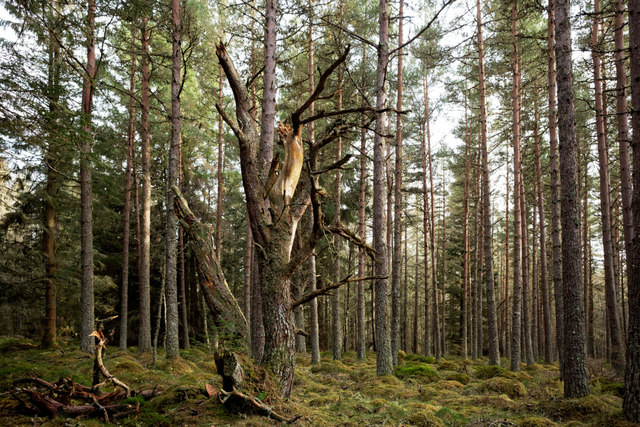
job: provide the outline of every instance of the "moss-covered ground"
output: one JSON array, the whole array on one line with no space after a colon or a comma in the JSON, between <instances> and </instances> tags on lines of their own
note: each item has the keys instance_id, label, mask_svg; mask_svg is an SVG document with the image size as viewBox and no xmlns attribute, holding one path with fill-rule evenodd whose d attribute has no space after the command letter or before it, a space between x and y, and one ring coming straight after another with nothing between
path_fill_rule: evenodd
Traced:
<instances>
[{"instance_id":1,"label":"moss-covered ground","mask_svg":"<svg viewBox=\"0 0 640 427\"><path fill-rule=\"evenodd\" d=\"M295 425L314 426L387 426L554 426L558 425L631 426L622 419L621 411L623 385L613 377L601 374L591 381L592 395L579 399L563 399L557 364L522 365L521 372L513 373L503 367L487 367L485 359L466 361L456 358L436 359L408 354L392 375L376 377L375 354L368 354L365 361L358 360L354 353L346 353L341 362L331 360L330 354L323 354L322 364L312 366L308 355L298 354L294 389L290 400L284 401L278 399L264 374L249 366L247 374L252 385L245 392L257 397L286 417L301 416ZM211 384L217 389L221 388L220 378L216 375L212 353L204 347L196 347L182 352L182 360L165 362L162 351L154 365L150 354L138 355L135 348L123 351L108 347L104 361L111 373L137 390L160 388L164 393L148 402L140 401L139 415L119 421L124 426L200 425L204 426L245 425L263 426L277 423L262 416L247 414L231 414L215 399L210 399L205 391L205 384ZM72 376L74 381L90 385L93 358L77 350L75 343L66 343L54 350L40 350L34 342L22 339L0 339L0 425L95 426L105 424L97 420L79 420L26 416L17 412L17 404L8 392L16 379L38 376L49 381Z\"/></svg>"}]
</instances>

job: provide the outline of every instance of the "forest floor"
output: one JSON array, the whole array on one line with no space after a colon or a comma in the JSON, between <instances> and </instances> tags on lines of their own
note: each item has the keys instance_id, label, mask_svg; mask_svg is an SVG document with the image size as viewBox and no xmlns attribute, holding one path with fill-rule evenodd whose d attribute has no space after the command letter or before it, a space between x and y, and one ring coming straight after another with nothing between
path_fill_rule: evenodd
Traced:
<instances>
[{"instance_id":1,"label":"forest floor","mask_svg":"<svg viewBox=\"0 0 640 427\"><path fill-rule=\"evenodd\" d=\"M277 399L267 381L249 369L246 373L252 386L244 392L259 398L285 417L302 416L294 425L315 426L352 425L357 426L386 425L447 426L543 426L566 425L628 426L635 425L624 421L621 412L623 385L598 361L590 362L591 395L578 399L563 399L557 364L522 365L521 372L513 373L502 367L488 367L485 359L466 361L456 358L436 360L422 356L408 354L392 376L376 377L375 354L368 354L365 361L358 361L354 353L347 352L341 362L332 361L329 353L323 355L322 364L310 365L310 356L298 354L294 389L290 401ZM223 425L273 425L278 423L259 415L229 414L217 398L209 398L204 385L211 384L217 389L221 388L220 378L216 373L212 353L202 346L182 351L182 359L166 362L161 351L155 365L150 354L138 355L134 347L125 352L108 347L103 361L112 374L136 390L159 388L164 392L148 402L140 401L139 414L119 421L124 426ZM38 377L51 382L72 375L74 382L91 385L93 357L79 351L75 342L64 343L57 350L41 350L33 342L23 339L0 339L0 425L96 426L105 424L98 420L75 420L22 415L18 411L18 404L9 392L16 379Z\"/></svg>"}]
</instances>

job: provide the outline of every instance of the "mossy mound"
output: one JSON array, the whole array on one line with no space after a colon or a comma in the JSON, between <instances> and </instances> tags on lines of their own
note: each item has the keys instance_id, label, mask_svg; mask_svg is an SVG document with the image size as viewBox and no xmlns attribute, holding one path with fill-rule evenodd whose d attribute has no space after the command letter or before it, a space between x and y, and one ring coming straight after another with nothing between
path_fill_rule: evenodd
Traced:
<instances>
[{"instance_id":1,"label":"mossy mound","mask_svg":"<svg viewBox=\"0 0 640 427\"><path fill-rule=\"evenodd\" d=\"M196 364L188 360L181 358L171 359L162 361L158 363L158 369L171 373L176 374L189 374L195 371L199 370Z\"/></svg>"},{"instance_id":2,"label":"mossy mound","mask_svg":"<svg viewBox=\"0 0 640 427\"><path fill-rule=\"evenodd\" d=\"M606 377L599 377L591 382L591 384L593 391L599 391L602 393L609 394L620 397L624 397L625 386L624 383L616 381L614 379Z\"/></svg>"},{"instance_id":3,"label":"mossy mound","mask_svg":"<svg viewBox=\"0 0 640 427\"><path fill-rule=\"evenodd\" d=\"M484 381L477 385L476 388L479 392L485 392L487 391L502 394L507 394L509 397L514 398L522 397L527 395L526 387L519 381L501 377L495 377Z\"/></svg>"},{"instance_id":4,"label":"mossy mound","mask_svg":"<svg viewBox=\"0 0 640 427\"><path fill-rule=\"evenodd\" d=\"M436 360L435 358L431 356L427 356L416 354L407 354L405 358L406 361L419 362L427 364L433 364L437 361Z\"/></svg>"},{"instance_id":5,"label":"mossy mound","mask_svg":"<svg viewBox=\"0 0 640 427\"><path fill-rule=\"evenodd\" d=\"M436 403L443 404L452 401L461 397L460 393L458 393L457 389L445 389L438 387L439 383L435 383L424 387L420 390L419 395L421 400L425 402Z\"/></svg>"},{"instance_id":6,"label":"mossy mound","mask_svg":"<svg viewBox=\"0 0 640 427\"><path fill-rule=\"evenodd\" d=\"M469 424L470 420L462 414L452 409L444 406L434 414L443 421L447 425L464 425Z\"/></svg>"},{"instance_id":7,"label":"mossy mound","mask_svg":"<svg viewBox=\"0 0 640 427\"><path fill-rule=\"evenodd\" d=\"M130 356L125 356L114 362L113 366L109 371L114 375L118 375L124 373L142 373L148 370Z\"/></svg>"},{"instance_id":8,"label":"mossy mound","mask_svg":"<svg viewBox=\"0 0 640 427\"><path fill-rule=\"evenodd\" d=\"M425 410L427 409L412 413L407 420L409 424L422 427L442 427L445 425L443 421L435 415L433 411Z\"/></svg>"},{"instance_id":9,"label":"mossy mound","mask_svg":"<svg viewBox=\"0 0 640 427\"><path fill-rule=\"evenodd\" d=\"M557 425L557 424L546 418L535 416L528 416L519 421L518 424L519 427L552 427Z\"/></svg>"},{"instance_id":10,"label":"mossy mound","mask_svg":"<svg viewBox=\"0 0 640 427\"><path fill-rule=\"evenodd\" d=\"M191 387L177 386L163 391L163 393L149 401L157 411L163 411L167 409L167 407L192 399L203 398L204 396L203 390Z\"/></svg>"},{"instance_id":11,"label":"mossy mound","mask_svg":"<svg viewBox=\"0 0 640 427\"><path fill-rule=\"evenodd\" d=\"M442 359L438 362L438 370L456 371L460 370L460 365L457 363L453 361Z\"/></svg>"},{"instance_id":12,"label":"mossy mound","mask_svg":"<svg viewBox=\"0 0 640 427\"><path fill-rule=\"evenodd\" d=\"M525 368L525 369L527 372L538 373L545 370L545 368L541 365L537 363L531 363L533 364L528 364Z\"/></svg>"},{"instance_id":13,"label":"mossy mound","mask_svg":"<svg viewBox=\"0 0 640 427\"><path fill-rule=\"evenodd\" d=\"M468 384L471 380L471 379L468 374L467 374L463 372L455 372L447 375L445 379L447 380L456 381L464 385Z\"/></svg>"},{"instance_id":14,"label":"mossy mound","mask_svg":"<svg viewBox=\"0 0 640 427\"><path fill-rule=\"evenodd\" d=\"M328 374L348 374L353 370L340 361L322 361L321 363L317 364L311 366L310 371L315 374L321 373Z\"/></svg>"},{"instance_id":15,"label":"mossy mound","mask_svg":"<svg viewBox=\"0 0 640 427\"><path fill-rule=\"evenodd\" d=\"M481 365L474 367L474 374L476 378L481 379L488 379L500 376L505 377L509 375L509 371L499 366L491 365L488 366Z\"/></svg>"},{"instance_id":16,"label":"mossy mound","mask_svg":"<svg viewBox=\"0 0 640 427\"><path fill-rule=\"evenodd\" d=\"M522 405L518 402L514 401L505 394L498 395L480 395L462 396L457 399L450 401L449 405L452 407L461 411L464 410L470 413L472 408L477 408L477 412L486 414L488 410L506 411L513 412L520 412Z\"/></svg>"},{"instance_id":17,"label":"mossy mound","mask_svg":"<svg viewBox=\"0 0 640 427\"><path fill-rule=\"evenodd\" d=\"M429 365L422 363L407 363L403 366L396 367L394 373L398 378L403 379L414 378L426 383L438 381L440 377L435 369Z\"/></svg>"},{"instance_id":18,"label":"mossy mound","mask_svg":"<svg viewBox=\"0 0 640 427\"><path fill-rule=\"evenodd\" d=\"M611 416L621 410L621 399L616 397L603 395L597 396L592 394L581 398L563 399L544 401L539 403L539 409L550 418L557 421L582 420L586 418L595 416L604 417Z\"/></svg>"},{"instance_id":19,"label":"mossy mound","mask_svg":"<svg viewBox=\"0 0 640 427\"><path fill-rule=\"evenodd\" d=\"M453 380L441 380L436 383L436 386L444 390L453 390L465 388L463 384L457 381Z\"/></svg>"}]
</instances>

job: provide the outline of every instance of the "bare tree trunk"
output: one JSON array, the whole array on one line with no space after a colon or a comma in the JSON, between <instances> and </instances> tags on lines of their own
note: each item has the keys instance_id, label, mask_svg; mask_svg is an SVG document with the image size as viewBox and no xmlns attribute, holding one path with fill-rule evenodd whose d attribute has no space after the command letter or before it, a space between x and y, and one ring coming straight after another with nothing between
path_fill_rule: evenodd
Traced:
<instances>
[{"instance_id":1,"label":"bare tree trunk","mask_svg":"<svg viewBox=\"0 0 640 427\"><path fill-rule=\"evenodd\" d=\"M580 260L581 256L578 211L577 172L577 147L573 98L573 84L571 50L571 31L569 15L570 0L556 0L555 6L556 22L555 20L558 94L558 118L560 133L560 167L562 203L561 201L563 289L565 325L564 332L565 355L564 376L564 397L579 397L589 394L589 385L586 370L586 360L584 336L584 309L582 299L583 291L581 281Z\"/></svg>"},{"instance_id":2,"label":"bare tree trunk","mask_svg":"<svg viewBox=\"0 0 640 427\"><path fill-rule=\"evenodd\" d=\"M424 272L425 304L424 308L425 312L425 355L432 355L430 333L432 324L429 309L429 249L429 200L427 190L427 143L430 139L430 116L428 92L428 76L425 69L424 84L425 120L425 127L423 131L421 147L422 164L423 214L423 226L424 238L423 242L424 250Z\"/></svg>"},{"instance_id":3,"label":"bare tree trunk","mask_svg":"<svg viewBox=\"0 0 640 427\"><path fill-rule=\"evenodd\" d=\"M531 311L529 283L530 276L529 273L529 244L527 218L527 206L524 188L524 175L522 171L522 157L521 160L520 200L522 220L521 222L522 230L522 318L522 322L524 338L524 359L527 364L531 364L534 362L532 341L531 318Z\"/></svg>"},{"instance_id":4,"label":"bare tree trunk","mask_svg":"<svg viewBox=\"0 0 640 427\"><path fill-rule=\"evenodd\" d=\"M45 271L45 314L44 333L41 346L48 348L57 346L57 275L56 242L57 223L56 216L56 208L53 202L57 197L59 176L56 166L57 149L54 145L58 111L61 64L60 47L57 41L54 31L49 34L47 84L50 94L48 102L48 106L50 117L46 124L49 142L46 147L43 164L46 177L46 197L44 197L42 247ZM57 2L53 2L52 7L57 18Z\"/></svg>"},{"instance_id":5,"label":"bare tree trunk","mask_svg":"<svg viewBox=\"0 0 640 427\"><path fill-rule=\"evenodd\" d=\"M184 227L180 224L178 224L178 260L179 274L180 322L182 325L182 348L186 349L190 348L189 329L187 300L188 300L186 291L185 260ZM179 187L182 193L186 190L183 181L182 141L180 138L180 144L178 153L179 157L178 165L179 169Z\"/></svg>"},{"instance_id":6,"label":"bare tree trunk","mask_svg":"<svg viewBox=\"0 0 640 427\"><path fill-rule=\"evenodd\" d=\"M538 123L539 114L537 102L537 97L535 97L534 110L534 140L536 164L536 172L538 211L540 230L540 278L541 282L543 315L544 335L544 352L545 362L552 363L553 357L550 293L547 277L547 253L546 244L547 242L544 203L542 187L542 176L540 146Z\"/></svg>"},{"instance_id":7,"label":"bare tree trunk","mask_svg":"<svg viewBox=\"0 0 640 427\"><path fill-rule=\"evenodd\" d=\"M128 106L129 118L126 171L125 174L125 184L123 230L123 250L122 273L121 301L120 316L120 336L119 347L122 351L127 349L128 319L129 266L130 224L131 198L132 176L135 137L135 99L136 43L136 28L135 23L131 25L131 59L129 89L129 102Z\"/></svg>"},{"instance_id":8,"label":"bare tree trunk","mask_svg":"<svg viewBox=\"0 0 640 427\"><path fill-rule=\"evenodd\" d=\"M500 360L497 325L497 317L494 292L492 241L492 226L490 182L490 173L488 157L486 102L484 55L484 47L482 33L482 20L480 0L476 1L477 14L477 40L479 63L480 107L481 140L482 164L482 177L484 233L484 269L487 303L488 338L489 342L489 365L499 365Z\"/></svg>"},{"instance_id":9,"label":"bare tree trunk","mask_svg":"<svg viewBox=\"0 0 640 427\"><path fill-rule=\"evenodd\" d=\"M321 359L319 341L318 312L318 301L317 298L310 301L310 333L312 364L320 363ZM312 0L309 0L309 26L308 41L309 55L308 64L309 94L313 93L315 87L314 70L314 51L313 28L313 13ZM315 254L312 253L309 258L309 270L310 279L309 292L316 291L316 263ZM311 144L315 143L314 122L310 122L307 128L308 134L308 138ZM311 103L308 110L312 116L315 111L315 103ZM309 231L313 232L313 218L310 214L309 227Z\"/></svg>"},{"instance_id":10,"label":"bare tree trunk","mask_svg":"<svg viewBox=\"0 0 640 427\"><path fill-rule=\"evenodd\" d=\"M618 132L621 195L624 237L626 257L627 276L632 268L631 262L632 244L634 235L632 207L631 203L632 193L629 146L629 130L626 89L627 85L627 73L625 65L626 58L624 32L624 17L625 9L624 0L616 0L615 31L615 55L616 77L616 112ZM622 304L624 312L624 298Z\"/></svg>"},{"instance_id":11,"label":"bare tree trunk","mask_svg":"<svg viewBox=\"0 0 640 427\"><path fill-rule=\"evenodd\" d=\"M92 205L93 201L92 192L91 164L90 160L93 142L92 127L91 128L92 117L93 97L96 69L94 32L95 34L95 15L96 7L95 0L89 0L87 18L87 61L83 83L82 98L82 121L83 141L81 145L80 179L81 195L81 320L80 347L82 351L93 353L95 346L95 340L90 334L95 328L94 302L93 263L93 228Z\"/></svg>"},{"instance_id":12,"label":"bare tree trunk","mask_svg":"<svg viewBox=\"0 0 640 427\"><path fill-rule=\"evenodd\" d=\"M223 120L221 115L219 115L218 122L218 146L217 179L216 219L215 241L216 243L216 255L221 263L221 254L222 238L221 234L222 224L222 201L223 185L222 181L223 159ZM219 66L218 98L218 102L222 104L223 78L223 73L222 66Z\"/></svg>"},{"instance_id":13,"label":"bare tree trunk","mask_svg":"<svg viewBox=\"0 0 640 427\"><path fill-rule=\"evenodd\" d=\"M442 357L446 357L446 321L445 317L446 309L446 290L445 286L446 280L446 205L446 186L444 168L444 164L442 164L442 238L441 242L442 254L442 269L441 292L441 326L442 324L440 345Z\"/></svg>"},{"instance_id":14,"label":"bare tree trunk","mask_svg":"<svg viewBox=\"0 0 640 427\"><path fill-rule=\"evenodd\" d=\"M469 144L468 105L465 93L465 154L464 161L465 165L464 186L464 210L463 229L464 243L463 266L463 283L461 307L462 311L461 333L462 341L462 359L468 359L468 330L467 326L468 318L468 300L467 296L469 288L469 251L470 247L469 236L469 162Z\"/></svg>"},{"instance_id":15,"label":"bare tree trunk","mask_svg":"<svg viewBox=\"0 0 640 427\"><path fill-rule=\"evenodd\" d=\"M374 248L377 252L375 263L375 277L376 313L375 318L377 361L377 375L391 374L393 368L388 320L388 265L387 244L385 240L387 226L384 209L385 203L384 155L385 141L383 137L384 130L385 114L380 112L376 119L376 131L374 136L373 209L374 222L373 226ZM389 59L389 17L387 0L379 0L379 35L376 82L376 109L382 110L386 103L385 75Z\"/></svg>"},{"instance_id":16,"label":"bare tree trunk","mask_svg":"<svg viewBox=\"0 0 640 427\"><path fill-rule=\"evenodd\" d=\"M522 311L522 234L523 234L520 197L521 173L521 134L519 92L520 78L516 3L513 2L511 18L512 22L513 56L512 62L513 76L512 101L513 117L514 173L513 197L514 201L514 255L513 303L511 328L511 359L510 366L512 371L519 371L521 359L521 331L522 321L521 317Z\"/></svg>"},{"instance_id":17,"label":"bare tree trunk","mask_svg":"<svg viewBox=\"0 0 640 427\"><path fill-rule=\"evenodd\" d=\"M505 205L505 251L504 255L505 263L505 273L504 277L505 287L504 312L504 323L503 327L504 339L504 346L505 356L509 358L511 357L511 348L509 330L510 332L509 315L509 268L510 252L509 248L510 240L509 211L509 204L510 188L509 184L510 180L509 171L509 145L507 142L506 147L506 182Z\"/></svg>"},{"instance_id":18,"label":"bare tree trunk","mask_svg":"<svg viewBox=\"0 0 640 427\"><path fill-rule=\"evenodd\" d=\"M478 333L481 332L481 313L479 313L479 307L478 300L481 296L478 291L479 289L480 254L480 240L481 236L480 229L480 195L478 181L479 175L476 167L474 167L474 194L475 198L474 209L474 245L473 282L471 286L471 314L472 319L471 324L471 328L472 358L476 359L482 356L481 341L481 335Z\"/></svg>"},{"instance_id":19,"label":"bare tree trunk","mask_svg":"<svg viewBox=\"0 0 640 427\"><path fill-rule=\"evenodd\" d=\"M342 341L340 311L340 289L336 289L333 294L332 302L333 328L333 360L342 360ZM339 224L341 217L341 183L342 173L340 168L337 167L335 181L335 221ZM341 240L338 235L333 235L333 242L335 253L333 268L333 278L334 282L340 281L340 256ZM343 77L342 66L338 70L337 107L338 111L342 109L342 93ZM342 138L338 135L336 147L336 161L340 161L342 157ZM340 16L342 16L342 2L340 2Z\"/></svg>"},{"instance_id":20,"label":"bare tree trunk","mask_svg":"<svg viewBox=\"0 0 640 427\"><path fill-rule=\"evenodd\" d=\"M180 0L172 0L172 75L171 94L172 98L171 127L171 143L169 155L167 203L166 236L166 295L167 311L166 315L167 327L166 358L171 359L179 357L179 331L177 285L177 220L172 208L174 196L172 187L178 184L179 166L178 161L180 145L181 131L180 106L181 72L182 59L180 46L181 34Z\"/></svg>"},{"instance_id":21,"label":"bare tree trunk","mask_svg":"<svg viewBox=\"0 0 640 427\"><path fill-rule=\"evenodd\" d=\"M431 273L433 293L433 320L432 324L434 332L433 341L434 353L437 360L441 357L441 347L439 305L437 278L436 251L435 244L435 210L434 205L435 203L433 177L433 171L431 151L431 145L430 134L428 131L427 136L427 158L429 170L430 191L430 201L429 229L430 239Z\"/></svg>"},{"instance_id":22,"label":"bare tree trunk","mask_svg":"<svg viewBox=\"0 0 640 427\"><path fill-rule=\"evenodd\" d=\"M143 353L151 350L151 320L150 297L150 226L151 194L150 159L150 126L149 122L150 100L149 81L150 77L149 68L149 38L147 25L148 19L146 15L142 17L142 35L141 96L142 102L140 135L141 139L142 187L141 243L139 282L139 307L140 327L138 339L138 352Z\"/></svg>"},{"instance_id":23,"label":"bare tree trunk","mask_svg":"<svg viewBox=\"0 0 640 427\"><path fill-rule=\"evenodd\" d=\"M366 153L366 131L364 125L365 118L363 114L361 119L363 123L360 135L360 171L359 194L358 234L363 241L366 241L365 206L366 208L366 162L367 158ZM359 281L358 283L357 346L358 359L364 360L366 355L366 338L364 281ZM358 253L358 277L364 277L366 268L364 256L364 249L359 246ZM363 62L366 62L366 50L363 49Z\"/></svg>"},{"instance_id":24,"label":"bare tree trunk","mask_svg":"<svg viewBox=\"0 0 640 427\"><path fill-rule=\"evenodd\" d=\"M419 279L418 281L419 273L419 239L416 238L415 256L414 297L413 336L412 353L417 354L418 352L418 348L419 316Z\"/></svg>"},{"instance_id":25,"label":"bare tree trunk","mask_svg":"<svg viewBox=\"0 0 640 427\"><path fill-rule=\"evenodd\" d=\"M633 151L633 171L632 220L634 233L631 250L628 254L632 268L628 271L628 290L629 312L625 378L625 394L623 404L623 411L627 419L640 423L640 81L640 0L629 0L629 36L630 58L630 72L632 107L632 123L633 135L631 143Z\"/></svg>"},{"instance_id":26,"label":"bare tree trunk","mask_svg":"<svg viewBox=\"0 0 640 427\"><path fill-rule=\"evenodd\" d=\"M560 368L560 377L564 379L564 310L562 276L561 236L559 187L558 150L556 104L556 72L555 49L555 11L554 0L549 0L548 11L548 27L547 48L549 56L548 77L549 133L550 149L549 162L551 189L552 239L553 278L556 315L556 344L558 352Z\"/></svg>"},{"instance_id":27,"label":"bare tree trunk","mask_svg":"<svg viewBox=\"0 0 640 427\"><path fill-rule=\"evenodd\" d=\"M253 249L253 241L250 224L247 224L247 229L245 247L244 270L244 289L243 312L248 324L251 325L251 293L252 271ZM247 217L247 223L249 220ZM251 339L249 339L250 343Z\"/></svg>"},{"instance_id":28,"label":"bare tree trunk","mask_svg":"<svg viewBox=\"0 0 640 427\"><path fill-rule=\"evenodd\" d=\"M402 115L397 113L396 120L395 176L394 181L394 241L392 259L392 297L391 306L392 310L391 323L391 348L393 364L395 367L398 363L398 355L400 335L400 286L402 263L402 224L403 206L402 191L403 161L402 144L403 142ZM403 68L403 49L398 50L397 69L397 100L396 107L398 111L402 110L402 98L403 82L402 78ZM402 46L403 42L403 16L404 0L399 0L399 9L398 46Z\"/></svg>"},{"instance_id":29,"label":"bare tree trunk","mask_svg":"<svg viewBox=\"0 0 640 427\"><path fill-rule=\"evenodd\" d=\"M596 123L599 166L600 188L600 205L604 256L605 296L607 311L607 319L610 329L612 367L618 374L622 374L624 370L624 359L619 310L617 300L614 269L614 251L612 241L611 206L610 195L610 182L605 123L604 123L602 78L601 65L601 55L598 37L600 6L600 0L594 0L594 12L592 32L592 58L594 65L595 104L596 114Z\"/></svg>"}]
</instances>

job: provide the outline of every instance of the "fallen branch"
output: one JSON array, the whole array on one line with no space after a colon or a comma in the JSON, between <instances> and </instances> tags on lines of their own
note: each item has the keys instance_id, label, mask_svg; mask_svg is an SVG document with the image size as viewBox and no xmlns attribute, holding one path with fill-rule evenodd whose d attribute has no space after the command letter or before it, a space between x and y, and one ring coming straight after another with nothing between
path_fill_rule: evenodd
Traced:
<instances>
[{"instance_id":1,"label":"fallen branch","mask_svg":"<svg viewBox=\"0 0 640 427\"><path fill-rule=\"evenodd\" d=\"M130 388L124 383L111 374L104 365L102 358L102 352L106 343L106 339L101 330L101 323L97 330L91 333L90 336L94 336L99 339L95 350L94 371L93 373L94 383L91 390L96 391L102 386L109 382L122 388L125 392L125 397L130 397ZM100 375L101 374L106 378L104 382L98 383Z\"/></svg>"},{"instance_id":2,"label":"fallen branch","mask_svg":"<svg viewBox=\"0 0 640 427\"><path fill-rule=\"evenodd\" d=\"M293 309L300 305L310 301L315 298L319 296L323 295L334 289L338 288L344 284L368 280L380 279L381 278L385 278L387 277L375 276L370 276L354 278L351 278L351 274L346 277L338 282L336 282L328 285L314 291L309 292L292 302L290 306L292 310Z\"/></svg>"}]
</instances>

